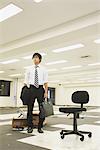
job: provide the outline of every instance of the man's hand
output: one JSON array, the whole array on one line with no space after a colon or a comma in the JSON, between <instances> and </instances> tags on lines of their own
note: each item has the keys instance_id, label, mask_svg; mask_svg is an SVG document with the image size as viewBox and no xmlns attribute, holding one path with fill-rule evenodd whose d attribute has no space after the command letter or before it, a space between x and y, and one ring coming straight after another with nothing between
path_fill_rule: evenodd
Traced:
<instances>
[{"instance_id":1,"label":"man's hand","mask_svg":"<svg viewBox=\"0 0 100 150\"><path fill-rule=\"evenodd\" d=\"M44 84L45 88L44 98L46 98L47 100L48 96L48 83L46 83Z\"/></svg>"}]
</instances>

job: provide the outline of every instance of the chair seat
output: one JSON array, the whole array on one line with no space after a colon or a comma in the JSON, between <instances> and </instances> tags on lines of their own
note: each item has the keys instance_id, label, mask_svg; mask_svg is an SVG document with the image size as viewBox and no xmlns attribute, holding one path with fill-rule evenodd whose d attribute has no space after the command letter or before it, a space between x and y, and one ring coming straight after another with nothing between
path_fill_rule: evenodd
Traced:
<instances>
[{"instance_id":1,"label":"chair seat","mask_svg":"<svg viewBox=\"0 0 100 150\"><path fill-rule=\"evenodd\" d=\"M68 108L62 107L58 109L60 110L58 111L65 113L75 113L83 111L86 111L86 108L78 108L72 107Z\"/></svg>"}]
</instances>

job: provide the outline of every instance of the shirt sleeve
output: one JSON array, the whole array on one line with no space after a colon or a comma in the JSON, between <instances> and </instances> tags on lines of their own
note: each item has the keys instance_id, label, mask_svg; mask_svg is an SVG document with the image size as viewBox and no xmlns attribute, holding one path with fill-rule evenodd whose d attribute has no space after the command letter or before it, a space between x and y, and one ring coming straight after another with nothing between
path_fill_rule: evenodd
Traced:
<instances>
[{"instance_id":1,"label":"shirt sleeve","mask_svg":"<svg viewBox=\"0 0 100 150\"><path fill-rule=\"evenodd\" d=\"M29 73L30 75L28 68L25 72L24 81L25 84L29 85Z\"/></svg>"},{"instance_id":2,"label":"shirt sleeve","mask_svg":"<svg viewBox=\"0 0 100 150\"><path fill-rule=\"evenodd\" d=\"M44 71L44 83L47 83L48 81L48 73L46 69Z\"/></svg>"}]
</instances>

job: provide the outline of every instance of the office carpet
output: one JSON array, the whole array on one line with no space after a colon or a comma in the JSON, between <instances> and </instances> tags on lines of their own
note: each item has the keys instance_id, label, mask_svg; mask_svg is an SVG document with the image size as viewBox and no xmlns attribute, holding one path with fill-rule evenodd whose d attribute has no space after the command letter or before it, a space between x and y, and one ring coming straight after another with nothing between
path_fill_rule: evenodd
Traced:
<instances>
[{"instance_id":1,"label":"office carpet","mask_svg":"<svg viewBox=\"0 0 100 150\"><path fill-rule=\"evenodd\" d=\"M66 116L68 115L59 112L59 106L55 106L54 109L55 115L54 115L50 117L46 118L47 124L43 129L44 129L44 134L39 134L37 131L37 129L34 129L33 133L29 134L27 133L26 128L24 131L12 130L11 124L12 122L12 118L14 117L18 117L19 113L20 114L19 108L0 108L0 150L20 150L18 149L25 150L77 150L99 150L100 142L99 143L100 137L100 107L88 107L86 113L82 113L81 112L80 117L78 120L78 128L82 130L91 131L93 135L92 134L92 138L88 138L87 134L86 136L85 134L85 138L83 142L80 141L80 137L75 135L66 135L64 139L61 139L60 135L60 131L63 129L72 129L73 116L72 115ZM21 110L26 113L26 108L21 108L20 110Z\"/></svg>"}]
</instances>

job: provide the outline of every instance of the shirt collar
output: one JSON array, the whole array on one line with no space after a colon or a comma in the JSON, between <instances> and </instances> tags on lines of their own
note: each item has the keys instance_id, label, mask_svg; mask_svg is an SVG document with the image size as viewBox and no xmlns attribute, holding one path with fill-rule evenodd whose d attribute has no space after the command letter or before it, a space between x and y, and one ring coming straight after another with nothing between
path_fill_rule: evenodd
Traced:
<instances>
[{"instance_id":1,"label":"shirt collar","mask_svg":"<svg viewBox=\"0 0 100 150\"><path fill-rule=\"evenodd\" d=\"M42 65L39 64L36 66L40 67ZM35 64L33 66L35 69Z\"/></svg>"}]
</instances>

